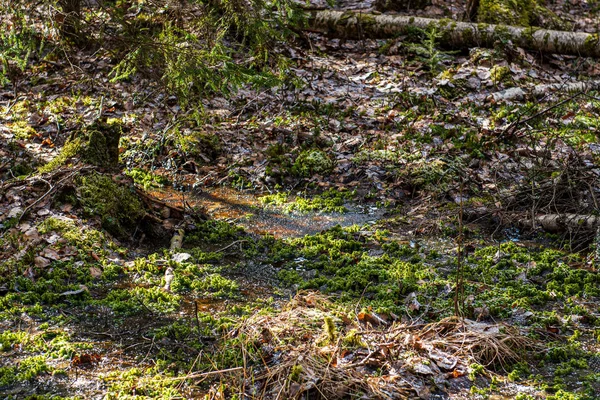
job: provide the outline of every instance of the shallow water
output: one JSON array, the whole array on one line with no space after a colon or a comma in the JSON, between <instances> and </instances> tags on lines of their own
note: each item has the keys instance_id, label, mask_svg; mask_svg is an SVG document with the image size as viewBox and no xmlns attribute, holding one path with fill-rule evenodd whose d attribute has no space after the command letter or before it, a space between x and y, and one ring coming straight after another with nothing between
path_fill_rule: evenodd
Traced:
<instances>
[{"instance_id":1,"label":"shallow water","mask_svg":"<svg viewBox=\"0 0 600 400\"><path fill-rule=\"evenodd\" d=\"M299 213L295 212L289 213L275 207L265 207L259 200L260 195L225 187L218 187L204 190L196 194L176 192L167 190L152 193L167 203L181 206L184 199L189 206L202 208L211 218L232 222L244 227L247 231L257 234L270 234L278 238L299 237L317 233L337 225L345 226L369 224L373 224L384 215L385 209L373 207L364 207L352 204L345 205L349 211L345 213Z\"/></svg>"}]
</instances>

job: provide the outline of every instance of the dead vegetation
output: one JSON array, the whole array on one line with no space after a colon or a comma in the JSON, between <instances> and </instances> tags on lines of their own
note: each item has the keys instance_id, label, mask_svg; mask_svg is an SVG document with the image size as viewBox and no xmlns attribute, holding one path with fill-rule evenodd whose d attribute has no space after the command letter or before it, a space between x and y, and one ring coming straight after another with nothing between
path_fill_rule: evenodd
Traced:
<instances>
[{"instance_id":1,"label":"dead vegetation","mask_svg":"<svg viewBox=\"0 0 600 400\"><path fill-rule=\"evenodd\" d=\"M230 334L242 338L241 347L254 350L245 352L244 369L238 372L239 392L252 399L303 398L343 399L351 395L385 399L422 398L427 400L432 393L446 393L456 385L456 380L475 379L478 373L477 364L483 366L488 374L504 370L525 357L526 351L537 348L535 342L518 329L504 324L493 324L451 317L429 324L415 322L387 320L372 312L357 314L350 310L340 308L318 292L300 292L281 311L273 315L256 314ZM212 399L220 398L214 393Z\"/></svg>"}]
</instances>

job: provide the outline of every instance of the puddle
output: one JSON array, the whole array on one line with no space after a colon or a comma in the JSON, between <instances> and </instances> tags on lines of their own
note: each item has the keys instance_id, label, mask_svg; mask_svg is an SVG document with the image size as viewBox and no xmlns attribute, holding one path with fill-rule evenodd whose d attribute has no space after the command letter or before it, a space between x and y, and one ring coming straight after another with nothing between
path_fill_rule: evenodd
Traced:
<instances>
[{"instance_id":1,"label":"puddle","mask_svg":"<svg viewBox=\"0 0 600 400\"><path fill-rule=\"evenodd\" d=\"M372 207L364 207L352 204L345 205L349 211L345 213L288 213L273 207L266 208L259 200L259 195L225 187L219 187L205 190L198 194L182 193L167 189L151 194L170 204L181 206L183 199L190 206L203 208L210 217L238 224L250 232L261 235L270 234L278 238L298 237L314 234L338 225L344 226L359 225L374 223L384 215L385 210Z\"/></svg>"}]
</instances>

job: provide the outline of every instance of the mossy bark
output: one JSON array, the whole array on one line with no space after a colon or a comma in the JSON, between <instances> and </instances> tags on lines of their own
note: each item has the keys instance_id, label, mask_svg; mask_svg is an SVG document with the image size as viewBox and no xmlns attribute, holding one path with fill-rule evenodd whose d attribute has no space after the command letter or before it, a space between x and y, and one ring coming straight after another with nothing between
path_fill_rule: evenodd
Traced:
<instances>
[{"instance_id":1,"label":"mossy bark","mask_svg":"<svg viewBox=\"0 0 600 400\"><path fill-rule=\"evenodd\" d=\"M105 121L99 120L92 124L78 131L72 135L69 142L80 142L78 154L83 162L100 167L108 169L114 169L118 167L119 152L118 147L122 131L122 127L118 124L109 124Z\"/></svg>"},{"instance_id":2,"label":"mossy bark","mask_svg":"<svg viewBox=\"0 0 600 400\"><path fill-rule=\"evenodd\" d=\"M600 57L600 41L598 35L581 32L572 32L480 23L476 24L472 23L433 19L410 16L362 14L351 12L325 10L323 11L313 11L309 25L311 29L320 31L334 36L352 39L373 38L390 38L403 34L409 33L410 29L416 27L423 29L430 29L435 28L442 34L440 40L441 44L455 48L486 47L493 47L496 42L510 40L517 46L544 53L565 54L593 57Z\"/></svg>"}]
</instances>

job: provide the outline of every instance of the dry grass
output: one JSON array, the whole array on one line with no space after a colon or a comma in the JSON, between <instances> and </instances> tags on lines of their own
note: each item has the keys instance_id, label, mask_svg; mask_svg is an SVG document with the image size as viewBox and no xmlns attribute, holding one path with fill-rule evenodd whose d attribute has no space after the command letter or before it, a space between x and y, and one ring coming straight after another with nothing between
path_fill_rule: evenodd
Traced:
<instances>
[{"instance_id":1,"label":"dry grass","mask_svg":"<svg viewBox=\"0 0 600 400\"><path fill-rule=\"evenodd\" d=\"M299 294L281 311L273 315L254 315L236 333L245 339L243 346L256 350L245 353L244 376L236 390L247 399L324 399L363 398L386 399L426 398L434 391L444 391L452 379L465 378L472 363L478 363L491 370L502 369L521 359L526 350L535 344L516 329L505 325L489 324L455 318L447 318L435 323L418 325L395 323L373 325L353 316L353 311L341 309L317 293L306 292Z\"/></svg>"}]
</instances>

